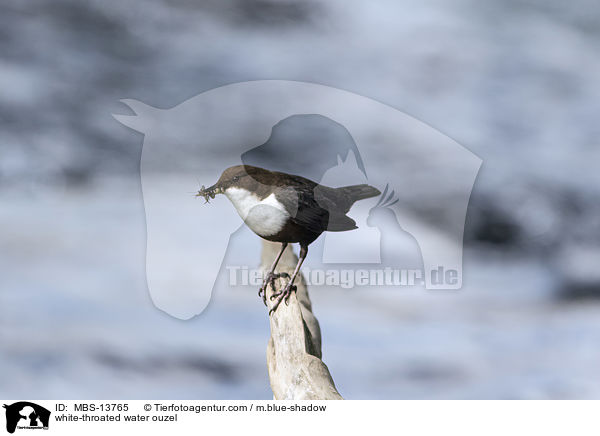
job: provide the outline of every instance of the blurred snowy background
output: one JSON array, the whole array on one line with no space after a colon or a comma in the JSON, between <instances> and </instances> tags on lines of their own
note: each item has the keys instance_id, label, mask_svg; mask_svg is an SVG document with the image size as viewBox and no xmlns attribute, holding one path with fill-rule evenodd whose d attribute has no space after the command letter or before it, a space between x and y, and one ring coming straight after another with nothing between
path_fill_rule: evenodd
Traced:
<instances>
[{"instance_id":1,"label":"blurred snowy background","mask_svg":"<svg viewBox=\"0 0 600 436\"><path fill-rule=\"evenodd\" d=\"M361 94L400 109L448 135L484 160L474 189L465 230L464 289L454 292L379 290L374 293L327 288L310 290L323 333L324 358L342 395L351 399L421 398L600 398L600 122L600 5L592 0L479 2L474 0L382 2L271 0L204 1L173 0L136 2L4 0L0 8L0 390L1 398L162 398L235 399L271 398L265 363L269 319L253 288L245 292L221 288L206 312L190 321L175 320L152 306L145 284L145 219L138 172L143 137L115 121L110 113L128 113L118 99L134 98L160 108L169 108L206 90L233 82L260 79L284 79L316 82ZM248 250L260 251L258 239L248 238Z\"/></svg>"}]
</instances>

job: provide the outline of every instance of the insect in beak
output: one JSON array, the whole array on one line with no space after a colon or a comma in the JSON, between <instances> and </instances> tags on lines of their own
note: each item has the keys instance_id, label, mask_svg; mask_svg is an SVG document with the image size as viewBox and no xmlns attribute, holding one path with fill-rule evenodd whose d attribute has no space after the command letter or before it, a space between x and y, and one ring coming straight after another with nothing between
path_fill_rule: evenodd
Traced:
<instances>
[{"instance_id":1,"label":"insect in beak","mask_svg":"<svg viewBox=\"0 0 600 436\"><path fill-rule=\"evenodd\" d=\"M209 203L209 199L214 199L217 193L219 193L217 188L213 185L212 187L207 188L206 189L204 185L202 185L200 190L196 193L195 197L202 197L205 199L205 203Z\"/></svg>"}]
</instances>

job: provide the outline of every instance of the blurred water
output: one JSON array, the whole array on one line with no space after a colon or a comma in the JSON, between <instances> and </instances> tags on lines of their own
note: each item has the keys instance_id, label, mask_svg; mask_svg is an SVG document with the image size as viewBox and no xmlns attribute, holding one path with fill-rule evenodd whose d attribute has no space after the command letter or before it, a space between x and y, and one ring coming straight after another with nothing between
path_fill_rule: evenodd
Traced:
<instances>
[{"instance_id":1,"label":"blurred water","mask_svg":"<svg viewBox=\"0 0 600 436\"><path fill-rule=\"evenodd\" d=\"M144 274L145 228L139 178L141 136L118 124L109 114L128 111L117 100L131 97L161 108L169 108L203 91L232 82L269 78L310 81L348 90L387 103L431 125L479 155L485 161L474 189L466 227L465 288L452 294L380 291L376 294L316 288L310 291L324 333L324 357L342 394L350 398L599 398L599 284L596 260L600 252L600 179L596 167L599 160L600 66L600 7L590 0L536 2L524 0L497 3L462 0L427 2L391 2L260 0L221 2L149 1L139 5L62 0L54 2L5 0L0 8L0 300L1 371L0 397L204 398L270 398L264 355L269 323L253 289L221 289L206 313L189 323L172 319L155 309L146 292ZM247 235L248 250L259 249L258 241ZM44 383L30 376L34 373L44 375ZM192 262L182 249L182 262Z\"/></svg>"},{"instance_id":2,"label":"blurred water","mask_svg":"<svg viewBox=\"0 0 600 436\"><path fill-rule=\"evenodd\" d=\"M30 199L1 195L13 208L0 214L0 226L13 229L0 238L2 253L12 253L1 264L0 273L3 278L1 334L3 372L12 375L1 380L0 391L5 397L143 398L154 397L201 398L270 398L264 359L269 329L266 311L253 287L227 287L224 279L208 309L192 321L179 321L157 310L151 303L144 281L144 218L137 182L125 180L102 183L88 189L74 189L32 197L46 213L32 217ZM323 333L324 357L342 393L350 398L596 398L598 391L598 303L563 305L548 299L552 281L543 262L505 257L472 251L467 254L465 285L461 291L427 291L411 289L347 290L314 286L310 291ZM247 241L245 254L236 252L230 262L248 262L258 258L260 243L246 228L237 238ZM186 262L189 252L182 246L181 259Z\"/></svg>"}]
</instances>

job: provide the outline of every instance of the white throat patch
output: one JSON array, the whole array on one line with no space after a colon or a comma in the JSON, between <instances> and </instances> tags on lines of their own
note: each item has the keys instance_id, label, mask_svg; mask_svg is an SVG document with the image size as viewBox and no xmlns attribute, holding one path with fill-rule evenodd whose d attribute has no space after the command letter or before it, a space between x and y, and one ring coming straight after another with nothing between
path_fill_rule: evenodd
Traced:
<instances>
[{"instance_id":1,"label":"white throat patch","mask_svg":"<svg viewBox=\"0 0 600 436\"><path fill-rule=\"evenodd\" d=\"M273 235L281 231L290 215L276 198L274 194L272 194L262 200L252 192L241 188L230 187L224 193L232 203L240 216L252 231L261 236L268 236Z\"/></svg>"}]
</instances>

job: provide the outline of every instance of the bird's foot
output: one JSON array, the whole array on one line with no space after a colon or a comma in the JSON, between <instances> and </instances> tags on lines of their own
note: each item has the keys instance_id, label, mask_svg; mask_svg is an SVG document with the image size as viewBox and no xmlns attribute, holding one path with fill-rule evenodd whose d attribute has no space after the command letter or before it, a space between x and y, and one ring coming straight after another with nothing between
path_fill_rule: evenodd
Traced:
<instances>
[{"instance_id":1,"label":"bird's foot","mask_svg":"<svg viewBox=\"0 0 600 436\"><path fill-rule=\"evenodd\" d=\"M290 278L289 274L284 272L280 273L269 272L265 278L262 285L258 292L259 297L262 295L263 302L267 307L267 300L266 302L267 294L267 288L269 284L274 293L275 291L275 280L281 278Z\"/></svg>"},{"instance_id":2,"label":"bird's foot","mask_svg":"<svg viewBox=\"0 0 600 436\"><path fill-rule=\"evenodd\" d=\"M290 282L286 286L282 291L274 293L270 297L271 301L275 300L273 305L269 312L270 316L278 307L282 301L285 301L285 304L288 305L289 298L292 292L296 291L297 287Z\"/></svg>"}]
</instances>

